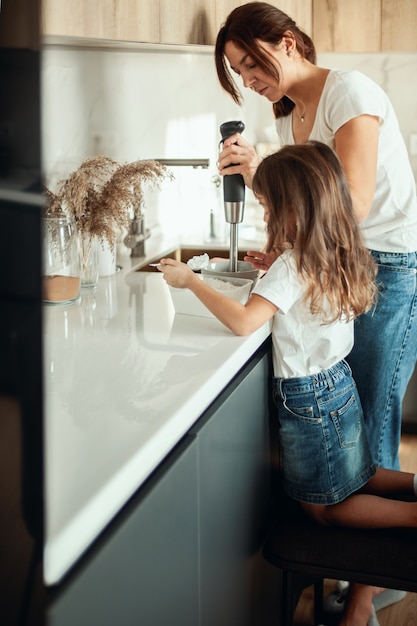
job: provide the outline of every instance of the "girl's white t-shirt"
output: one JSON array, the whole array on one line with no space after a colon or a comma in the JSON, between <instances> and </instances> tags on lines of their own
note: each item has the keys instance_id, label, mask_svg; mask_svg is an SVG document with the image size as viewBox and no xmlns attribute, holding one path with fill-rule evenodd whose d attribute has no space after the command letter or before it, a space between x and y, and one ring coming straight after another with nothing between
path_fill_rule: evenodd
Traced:
<instances>
[{"instance_id":1,"label":"girl's white t-shirt","mask_svg":"<svg viewBox=\"0 0 417 626\"><path fill-rule=\"evenodd\" d=\"M308 376L329 368L348 355L353 346L354 332L353 321L338 321L324 325L319 315L312 315L308 303L304 302L305 285L297 271L293 251L288 250L275 260L267 272L256 284L252 293L257 294L274 304L279 310L274 316L272 326L273 356L274 377L289 378Z\"/></svg>"},{"instance_id":2,"label":"girl's white t-shirt","mask_svg":"<svg viewBox=\"0 0 417 626\"><path fill-rule=\"evenodd\" d=\"M357 71L334 70L329 72L319 103L314 124L309 139L320 141L334 149L336 132L348 121L361 115L377 116L380 122L376 190L372 207L368 216L361 224L366 246L374 250L390 252L412 252L417 250L417 211L416 186L406 147L395 112L387 95L375 82L365 75ZM294 144L292 129L292 114L275 120L280 144Z\"/></svg>"}]
</instances>

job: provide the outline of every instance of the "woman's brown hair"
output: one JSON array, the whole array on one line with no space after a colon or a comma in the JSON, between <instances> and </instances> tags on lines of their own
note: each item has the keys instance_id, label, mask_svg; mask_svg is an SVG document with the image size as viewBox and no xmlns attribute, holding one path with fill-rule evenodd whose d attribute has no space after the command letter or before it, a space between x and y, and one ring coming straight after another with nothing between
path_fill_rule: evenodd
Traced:
<instances>
[{"instance_id":1,"label":"woman's brown hair","mask_svg":"<svg viewBox=\"0 0 417 626\"><path fill-rule=\"evenodd\" d=\"M285 146L275 153L263 159L258 167L253 180L253 192L262 197L268 212L267 230L268 236L267 251L293 248L298 271L307 284L306 296L313 314L321 314L324 321L329 322L342 317L353 318L370 309L376 300L377 290L375 282L376 266L371 255L364 244L359 225L355 216L348 184L338 157L331 148L319 142ZM327 311L326 300L330 305L331 311Z\"/></svg>"},{"instance_id":2,"label":"woman's brown hair","mask_svg":"<svg viewBox=\"0 0 417 626\"><path fill-rule=\"evenodd\" d=\"M277 8L267 3L261 2L251 2L238 7L232 11L218 33L215 46L215 59L217 74L221 85L226 92L230 94L236 103L241 104L242 96L233 79L225 58L225 46L228 41L232 41L250 56L260 69L275 79L279 81L280 77L275 64L257 42L258 40L275 45L279 43L286 31L291 31L295 40L298 53L304 58L315 64L316 60L316 51L311 38L298 28L294 20ZM281 100L273 104L273 110L276 118L289 114L294 106L293 102L285 96Z\"/></svg>"}]
</instances>

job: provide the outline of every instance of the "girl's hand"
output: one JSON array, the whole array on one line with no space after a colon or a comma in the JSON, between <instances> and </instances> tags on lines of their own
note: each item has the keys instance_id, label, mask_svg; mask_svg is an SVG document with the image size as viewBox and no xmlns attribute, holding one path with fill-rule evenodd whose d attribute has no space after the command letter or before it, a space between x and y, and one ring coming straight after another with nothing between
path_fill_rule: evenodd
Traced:
<instances>
[{"instance_id":1,"label":"girl's hand","mask_svg":"<svg viewBox=\"0 0 417 626\"><path fill-rule=\"evenodd\" d=\"M245 184L252 189L252 180L259 163L257 154L255 150L238 132L224 140L222 149L218 158L218 165L220 176L236 174L242 174Z\"/></svg>"},{"instance_id":2,"label":"girl's hand","mask_svg":"<svg viewBox=\"0 0 417 626\"><path fill-rule=\"evenodd\" d=\"M186 264L170 258L163 258L157 267L164 275L164 278L168 285L178 288L188 288L195 275L191 268Z\"/></svg>"},{"instance_id":3,"label":"girl's hand","mask_svg":"<svg viewBox=\"0 0 417 626\"><path fill-rule=\"evenodd\" d=\"M248 251L246 256L244 257L244 261L250 262L254 268L263 271L267 271L279 255L279 252L273 251L267 253L255 251Z\"/></svg>"}]
</instances>

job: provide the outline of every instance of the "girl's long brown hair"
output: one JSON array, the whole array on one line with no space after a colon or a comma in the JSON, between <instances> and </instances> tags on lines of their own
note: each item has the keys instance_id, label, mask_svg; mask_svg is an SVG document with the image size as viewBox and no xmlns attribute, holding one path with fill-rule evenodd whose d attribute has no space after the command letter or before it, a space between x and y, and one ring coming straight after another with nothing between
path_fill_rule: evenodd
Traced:
<instances>
[{"instance_id":1,"label":"girl's long brown hair","mask_svg":"<svg viewBox=\"0 0 417 626\"><path fill-rule=\"evenodd\" d=\"M306 300L310 302L310 309L313 314L321 314L324 321L328 323L345 316L349 319L369 310L376 301L377 290L375 282L376 266L371 255L365 246L354 212L348 184L338 157L332 149L321 143L312 141L305 144L285 146L275 153L263 159L258 167L253 180L253 190L256 195L262 196L269 215L267 225L268 240L267 251L293 248L298 271L307 285ZM326 299L331 309L329 314Z\"/></svg>"},{"instance_id":2,"label":"girl's long brown hair","mask_svg":"<svg viewBox=\"0 0 417 626\"><path fill-rule=\"evenodd\" d=\"M215 59L217 74L221 85L226 92L230 94L236 103L241 104L242 96L231 74L225 58L225 45L228 41L232 41L240 48L248 54L260 69L276 80L280 81L279 68L259 45L257 39L274 45L279 43L286 31L291 31L295 40L298 53L304 58L315 64L316 60L316 52L313 42L309 36L299 29L294 20L277 8L267 3L261 2L249 2L233 10L218 33L215 46ZM281 100L273 104L273 110L276 118L289 114L294 106L293 102L285 96Z\"/></svg>"}]
</instances>

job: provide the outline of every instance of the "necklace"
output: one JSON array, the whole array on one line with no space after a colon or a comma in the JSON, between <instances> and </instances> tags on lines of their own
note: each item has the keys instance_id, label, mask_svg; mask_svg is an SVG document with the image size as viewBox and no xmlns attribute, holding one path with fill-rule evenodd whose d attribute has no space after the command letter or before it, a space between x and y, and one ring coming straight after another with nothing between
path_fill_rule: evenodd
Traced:
<instances>
[{"instance_id":1,"label":"necklace","mask_svg":"<svg viewBox=\"0 0 417 626\"><path fill-rule=\"evenodd\" d=\"M295 111L300 119L301 123L303 123L305 122L305 118L306 112L305 107L303 113L299 113L298 111L298 107L295 107L294 111Z\"/></svg>"}]
</instances>

